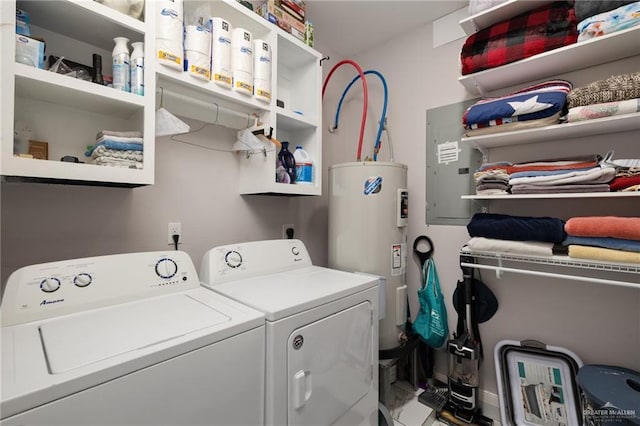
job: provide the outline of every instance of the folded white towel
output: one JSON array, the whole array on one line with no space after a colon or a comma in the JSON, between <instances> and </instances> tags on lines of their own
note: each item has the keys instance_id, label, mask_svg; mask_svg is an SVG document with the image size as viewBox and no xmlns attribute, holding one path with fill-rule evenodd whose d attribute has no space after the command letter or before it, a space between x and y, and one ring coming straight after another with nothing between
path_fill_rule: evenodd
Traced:
<instances>
[{"instance_id":1,"label":"folded white towel","mask_svg":"<svg viewBox=\"0 0 640 426\"><path fill-rule=\"evenodd\" d=\"M140 161L135 161L123 159L119 159L111 157L101 156L103 157L98 157L92 160L92 163L98 165L118 167L136 169L142 169L144 164Z\"/></svg>"},{"instance_id":2,"label":"folded white towel","mask_svg":"<svg viewBox=\"0 0 640 426\"><path fill-rule=\"evenodd\" d=\"M529 177L512 178L509 182L510 185L524 184L547 185L566 185L576 183L609 183L615 176L616 170L612 167L597 167L587 170L579 171L572 171L562 174L548 175Z\"/></svg>"},{"instance_id":3,"label":"folded white towel","mask_svg":"<svg viewBox=\"0 0 640 426\"><path fill-rule=\"evenodd\" d=\"M536 241L522 241L504 240L481 237L472 237L465 246L472 251L483 251L540 256L553 256L553 243Z\"/></svg>"},{"instance_id":4,"label":"folded white towel","mask_svg":"<svg viewBox=\"0 0 640 426\"><path fill-rule=\"evenodd\" d=\"M96 148L91 155L93 159L100 157L105 157L123 159L135 161L143 161L143 151L125 150L119 150L109 149L102 145Z\"/></svg>"}]
</instances>

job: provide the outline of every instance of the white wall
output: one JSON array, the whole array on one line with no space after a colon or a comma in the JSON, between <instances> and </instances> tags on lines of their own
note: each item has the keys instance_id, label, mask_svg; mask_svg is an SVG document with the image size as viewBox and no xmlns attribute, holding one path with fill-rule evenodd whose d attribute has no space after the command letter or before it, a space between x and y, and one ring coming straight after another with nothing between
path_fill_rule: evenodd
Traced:
<instances>
[{"instance_id":1,"label":"white wall","mask_svg":"<svg viewBox=\"0 0 640 426\"><path fill-rule=\"evenodd\" d=\"M493 352L496 343L503 339L536 339L551 345L569 348L578 354L585 363L598 363L620 365L639 370L640 364L640 290L563 280L534 278L530 276L505 274L501 280L484 271L482 278L499 299L500 309L491 321L480 325L486 359L481 368L481 384L485 390L495 393L496 387ZM432 49L432 25L428 24L403 35L354 58L365 69L376 69L384 75L388 83L390 94L388 120L395 145L396 161L407 164L409 169L410 210L409 245L419 235L426 234L433 240L435 247L434 257L445 297L448 301L449 329L454 330L457 316L451 304L452 293L461 274L458 252L469 236L464 226L425 225L426 133L426 110L472 98L457 81L459 74L459 54L464 38ZM590 153L604 153L613 146L616 150L616 158L639 158L638 131L609 136L585 138L572 144L564 144L560 141L491 151L489 161L508 160L513 162ZM623 200L601 201L568 200L548 201L523 200L498 202L490 205L490 211L525 216L550 216L564 219L581 215L612 215L640 216L640 202ZM637 71L637 56L611 65L595 67L585 72L556 76L571 81L575 87L615 74ZM354 89L341 116L342 138L354 154L361 111L361 92ZM381 103L380 86L376 79L370 78L369 88L371 119L366 140L373 141ZM407 278L412 299L412 312L417 312L418 304L416 294L421 279L417 259L411 258L408 263ZM436 372L441 378L446 374L447 358L444 351L437 351ZM640 277L621 275L609 278L640 281ZM334 148L331 135L324 134L324 145ZM383 148L381 161L387 159L387 151ZM325 103L325 116L329 106ZM505 88L504 94L513 88Z\"/></svg>"},{"instance_id":2,"label":"white wall","mask_svg":"<svg viewBox=\"0 0 640 426\"><path fill-rule=\"evenodd\" d=\"M167 244L167 222L182 222L183 243L180 248L190 254L197 268L205 251L218 245L253 240L281 238L283 223L297 223L298 206L305 198L274 196L238 196L237 181L238 166L235 155L229 151L235 139L235 131L213 126L208 126L200 132L179 138L202 146L177 142L166 137L156 139L156 173L154 185L129 189L121 188L14 183L2 183L2 279L3 285L11 272L24 265L71 258L126 252L165 250L172 249ZM192 123L192 129L201 129L201 123ZM304 232L301 228L296 236L304 238Z\"/></svg>"}]
</instances>

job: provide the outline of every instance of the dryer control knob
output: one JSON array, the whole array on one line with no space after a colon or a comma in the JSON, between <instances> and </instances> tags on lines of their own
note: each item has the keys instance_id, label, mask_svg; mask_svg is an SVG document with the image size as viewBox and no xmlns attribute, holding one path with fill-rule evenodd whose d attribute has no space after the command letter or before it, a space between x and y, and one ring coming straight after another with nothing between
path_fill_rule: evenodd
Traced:
<instances>
[{"instance_id":1,"label":"dryer control knob","mask_svg":"<svg viewBox=\"0 0 640 426\"><path fill-rule=\"evenodd\" d=\"M77 275L76 275L73 280L74 284L78 287L86 287L90 284L92 283L92 276L86 273L81 273Z\"/></svg>"},{"instance_id":2,"label":"dryer control knob","mask_svg":"<svg viewBox=\"0 0 640 426\"><path fill-rule=\"evenodd\" d=\"M40 286L41 290L48 293L54 292L60 288L61 284L60 280L57 278L53 277L49 277L41 281Z\"/></svg>"},{"instance_id":3,"label":"dryer control knob","mask_svg":"<svg viewBox=\"0 0 640 426\"><path fill-rule=\"evenodd\" d=\"M156 263L155 267L155 271L158 276L165 279L171 278L175 276L178 270L178 267L175 261L169 258L162 258Z\"/></svg>"},{"instance_id":4,"label":"dryer control knob","mask_svg":"<svg viewBox=\"0 0 640 426\"><path fill-rule=\"evenodd\" d=\"M224 259L228 267L233 268L237 268L241 266L243 261L242 257L240 253L234 250L230 250L232 251L229 251L225 254Z\"/></svg>"}]
</instances>

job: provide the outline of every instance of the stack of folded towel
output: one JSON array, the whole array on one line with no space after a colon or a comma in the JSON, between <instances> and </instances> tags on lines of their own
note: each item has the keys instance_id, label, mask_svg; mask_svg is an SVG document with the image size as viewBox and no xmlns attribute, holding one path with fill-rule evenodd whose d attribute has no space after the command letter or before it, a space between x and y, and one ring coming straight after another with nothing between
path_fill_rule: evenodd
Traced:
<instances>
[{"instance_id":1,"label":"stack of folded towel","mask_svg":"<svg viewBox=\"0 0 640 426\"><path fill-rule=\"evenodd\" d=\"M640 217L597 216L589 217L573 217L566 221L565 228L567 236L562 245L568 247L568 257L611 262L640 263Z\"/></svg>"},{"instance_id":2,"label":"stack of folded towel","mask_svg":"<svg viewBox=\"0 0 640 426\"><path fill-rule=\"evenodd\" d=\"M102 130L97 134L95 144L84 154L92 159L89 162L93 164L136 169L143 169L143 142L142 133L137 131L118 131Z\"/></svg>"},{"instance_id":3,"label":"stack of folded towel","mask_svg":"<svg viewBox=\"0 0 640 426\"><path fill-rule=\"evenodd\" d=\"M484 213L476 213L466 227L471 238L466 245L466 249L473 251L486 251L537 256L552 256L554 245L562 243L566 237L564 229L564 221L550 217L531 217Z\"/></svg>"},{"instance_id":4,"label":"stack of folded towel","mask_svg":"<svg viewBox=\"0 0 640 426\"><path fill-rule=\"evenodd\" d=\"M599 155L589 155L563 159L545 160L523 163L500 162L483 164L474 174L477 195L484 195L507 194L557 193L610 192L609 184L616 175L616 167L608 163L602 163Z\"/></svg>"},{"instance_id":5,"label":"stack of folded towel","mask_svg":"<svg viewBox=\"0 0 640 426\"><path fill-rule=\"evenodd\" d=\"M630 159L613 159L613 151L609 151L601 163L606 164L616 169L615 177L609 184L611 191L628 192L633 192L640 191L640 158Z\"/></svg>"}]
</instances>

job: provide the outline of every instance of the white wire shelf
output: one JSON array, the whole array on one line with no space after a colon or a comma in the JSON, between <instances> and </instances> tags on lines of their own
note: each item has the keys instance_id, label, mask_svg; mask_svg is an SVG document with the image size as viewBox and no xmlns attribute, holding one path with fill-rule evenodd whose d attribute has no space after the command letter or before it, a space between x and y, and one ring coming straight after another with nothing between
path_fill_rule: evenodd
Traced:
<instances>
[{"instance_id":1,"label":"white wire shelf","mask_svg":"<svg viewBox=\"0 0 640 426\"><path fill-rule=\"evenodd\" d=\"M576 198L580 199L591 198L619 198L640 197L640 192L634 191L636 192L603 192L581 193L555 193L533 194L514 194L492 195L462 195L460 199L477 200L506 200L529 199L567 199Z\"/></svg>"},{"instance_id":2,"label":"white wire shelf","mask_svg":"<svg viewBox=\"0 0 640 426\"><path fill-rule=\"evenodd\" d=\"M601 284L629 287L640 289L640 264L605 262L571 258L567 256L556 255L548 257L540 257L494 252L473 251L462 248L459 256L467 256L479 259L487 259L497 262L497 266L477 263L461 262L461 266L495 271L497 277L501 278L504 272L509 272L522 274L564 279ZM580 270L610 272L631 274L630 279L622 281L618 280L599 278L571 273L565 274L521 268L505 267L503 261L534 265L540 265L554 267L563 267Z\"/></svg>"}]
</instances>

